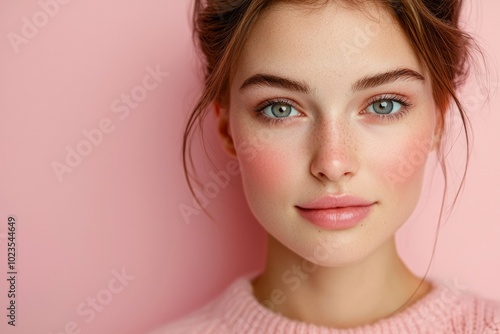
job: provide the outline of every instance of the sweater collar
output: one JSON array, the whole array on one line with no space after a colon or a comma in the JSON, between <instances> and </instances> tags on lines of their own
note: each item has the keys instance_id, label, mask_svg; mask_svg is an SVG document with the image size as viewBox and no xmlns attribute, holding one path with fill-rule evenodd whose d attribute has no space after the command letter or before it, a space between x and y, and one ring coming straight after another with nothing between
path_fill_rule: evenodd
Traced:
<instances>
[{"instance_id":1,"label":"sweater collar","mask_svg":"<svg viewBox=\"0 0 500 334\"><path fill-rule=\"evenodd\" d=\"M427 294L395 315L381 319L374 323L347 329L338 329L315 325L288 318L271 310L260 304L253 294L253 288L250 281L260 273L252 272L234 281L228 288L220 300L226 325L232 329L231 333L274 333L307 333L340 334L383 333L390 333L394 332L401 333L418 333L431 330L437 332L446 325L446 320L457 306L457 301L460 293L435 280L430 280L432 288Z\"/></svg>"}]
</instances>

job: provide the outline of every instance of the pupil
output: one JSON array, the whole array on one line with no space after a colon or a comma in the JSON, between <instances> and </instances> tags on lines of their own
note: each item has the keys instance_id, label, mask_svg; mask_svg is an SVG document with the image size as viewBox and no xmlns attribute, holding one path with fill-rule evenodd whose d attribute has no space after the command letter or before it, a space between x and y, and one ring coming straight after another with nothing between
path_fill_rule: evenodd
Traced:
<instances>
[{"instance_id":1,"label":"pupil","mask_svg":"<svg viewBox=\"0 0 500 334\"><path fill-rule=\"evenodd\" d=\"M289 115L291 111L291 107L287 105L275 105L272 107L272 111L275 117L285 117Z\"/></svg>"},{"instance_id":2,"label":"pupil","mask_svg":"<svg viewBox=\"0 0 500 334\"><path fill-rule=\"evenodd\" d=\"M375 104L375 108L374 108L377 113L388 114L393 110L393 105L392 101L387 100L383 100L383 101L378 102Z\"/></svg>"}]
</instances>

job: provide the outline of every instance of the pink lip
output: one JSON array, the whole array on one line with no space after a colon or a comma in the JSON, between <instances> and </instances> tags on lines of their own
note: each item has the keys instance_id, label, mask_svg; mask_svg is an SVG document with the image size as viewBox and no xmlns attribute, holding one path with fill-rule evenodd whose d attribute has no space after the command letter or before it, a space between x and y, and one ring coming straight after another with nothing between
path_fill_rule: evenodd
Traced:
<instances>
[{"instance_id":1,"label":"pink lip","mask_svg":"<svg viewBox=\"0 0 500 334\"><path fill-rule=\"evenodd\" d=\"M376 202L369 201L361 198L349 195L342 195L338 196L325 196L320 198L297 206L300 215L309 221L313 224L324 228L337 230L338 229L344 229L352 227L356 225L362 220L368 216L373 206Z\"/></svg>"}]
</instances>

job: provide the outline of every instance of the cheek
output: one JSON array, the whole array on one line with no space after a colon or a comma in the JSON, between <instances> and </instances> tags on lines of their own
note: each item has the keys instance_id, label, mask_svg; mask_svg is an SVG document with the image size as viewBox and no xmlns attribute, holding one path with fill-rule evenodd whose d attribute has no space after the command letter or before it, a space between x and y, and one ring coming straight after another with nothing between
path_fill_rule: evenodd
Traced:
<instances>
[{"instance_id":1,"label":"cheek","mask_svg":"<svg viewBox=\"0 0 500 334\"><path fill-rule=\"evenodd\" d=\"M268 216L272 212L276 212L282 203L286 203L293 195L293 181L299 177L298 173L297 156L299 153L297 149L293 150L293 144L284 145L284 141L277 138L273 138L272 134L267 136L261 132L252 132L252 135L241 136L236 143L236 150L241 172L242 182L249 206L257 217L264 215Z\"/></svg>"},{"instance_id":2,"label":"cheek","mask_svg":"<svg viewBox=\"0 0 500 334\"><path fill-rule=\"evenodd\" d=\"M273 192L283 184L284 178L286 178L287 165L286 162L281 159L271 150L256 152L255 158L251 160L241 162L242 170L242 174L247 183L259 188L267 188L268 192Z\"/></svg>"},{"instance_id":3,"label":"cheek","mask_svg":"<svg viewBox=\"0 0 500 334\"><path fill-rule=\"evenodd\" d=\"M250 142L245 142L240 145L237 151L242 175L242 179L247 189L262 194L263 189L267 194L277 192L286 184L290 176L292 162L289 156L287 160L285 150L280 150L267 145L262 145L257 142L254 141Z\"/></svg>"},{"instance_id":4,"label":"cheek","mask_svg":"<svg viewBox=\"0 0 500 334\"><path fill-rule=\"evenodd\" d=\"M412 137L393 145L381 159L376 172L387 186L393 191L402 188L407 189L408 187L417 186L421 184L426 163L431 146L431 136L427 134L421 134Z\"/></svg>"}]
</instances>

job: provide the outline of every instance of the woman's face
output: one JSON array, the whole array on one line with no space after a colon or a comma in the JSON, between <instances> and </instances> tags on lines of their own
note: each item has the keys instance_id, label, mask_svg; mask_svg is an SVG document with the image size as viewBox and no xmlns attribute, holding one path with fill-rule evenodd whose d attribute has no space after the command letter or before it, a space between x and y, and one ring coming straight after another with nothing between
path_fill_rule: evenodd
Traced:
<instances>
[{"instance_id":1,"label":"woman's face","mask_svg":"<svg viewBox=\"0 0 500 334\"><path fill-rule=\"evenodd\" d=\"M250 209L269 234L299 255L321 265L338 266L356 262L375 252L392 239L395 232L407 219L416 206L421 188L426 160L439 126L429 78L396 22L388 12L377 7L350 8L330 2L316 9L300 5L280 3L270 7L258 21L245 44L232 75L229 104L220 110L219 128L227 151L238 159L245 193ZM319 226L303 216L306 203L325 196L342 196L348 194L371 203L364 218L356 222L341 220L352 213L343 214L335 211L325 211L324 226ZM318 246L327 247L328 258L319 255ZM341 218L332 222L327 217Z\"/></svg>"}]
</instances>

